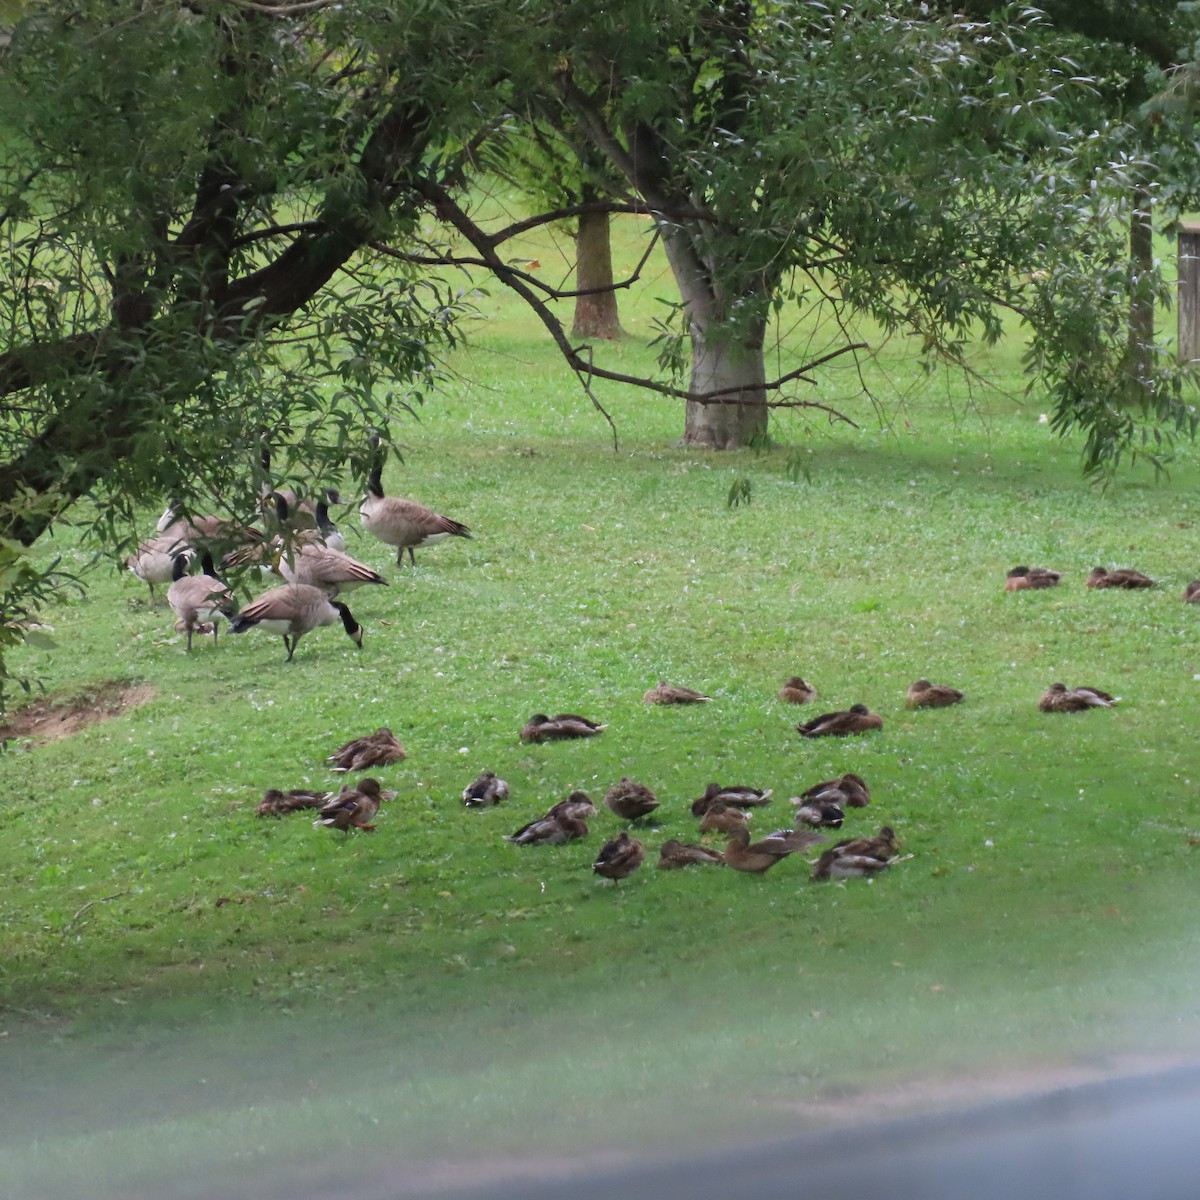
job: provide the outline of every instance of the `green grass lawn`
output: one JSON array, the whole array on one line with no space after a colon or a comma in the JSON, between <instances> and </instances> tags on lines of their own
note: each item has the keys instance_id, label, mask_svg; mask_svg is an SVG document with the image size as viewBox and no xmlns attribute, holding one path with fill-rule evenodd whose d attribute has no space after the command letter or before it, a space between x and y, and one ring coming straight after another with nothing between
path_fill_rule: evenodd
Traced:
<instances>
[{"instance_id":1,"label":"green grass lawn","mask_svg":"<svg viewBox=\"0 0 1200 1200\"><path fill-rule=\"evenodd\" d=\"M841 404L862 428L781 415L770 453L699 454L676 447L683 419L675 401L601 387L621 448L529 319L492 294L455 366L463 376L398 431L407 448L384 482L470 525L476 536L418 552L415 571L342 518L354 552L392 581L349 597L366 633L361 653L335 627L308 634L287 666L280 639L255 632L185 645L136 579L106 563L88 572L89 597L49 612L57 649L26 652L13 663L64 693L120 678L154 689L147 704L48 746L12 745L0 760L0 1053L8 1062L0 1133L0 1194L202 1196L249 1169L317 1171L329 1139L360 1154L521 1156L531 1140L566 1154L700 1144L797 1128L826 1097L871 1093L901 1081L1195 1051L1200 1035L1196 982L1200 611L1179 596L1199 571L1196 451L1185 447L1166 482L1133 470L1102 492L1079 477L1076 452L1039 422L1038 404L922 377L899 344L872 370L879 411L831 371L813 397ZM789 795L849 769L869 780L873 805L847 818L847 835L893 825L913 857L876 881L816 886L796 858L757 878L725 870L655 871L659 843L697 837L688 805L710 779L775 788L775 801L754 823L762 831L790 821ZM303 816L263 821L254 812L264 787L335 786L322 761L340 742L388 723L408 749L408 760L377 773L397 793L372 835L328 835ZM583 843L518 849L502 836L579 787L597 798L623 774L647 782L663 800L645 868L617 888L589 871L596 849L622 825L604 810ZM862 739L803 741L794 722L859 700L883 715L884 731ZM534 710L583 712L609 724L588 742L522 746L516 732ZM1036 698L1057 679L1117 692L1118 708L1065 717L1038 713ZM1163 582L1151 593L1089 592L1082 583L1094 564L1137 566ZM906 712L903 691L920 676L962 687L966 703L944 711ZM497 810L466 811L458 795L484 766L508 779L512 798ZM686 709L646 708L640 696L661 677L705 690L713 703ZM1021 561L1063 571L1059 590L1006 595L1005 572ZM627 329L646 335L661 274L624 302ZM84 569L96 551L66 530L38 552ZM799 672L818 687L816 705L794 710L774 698L785 677ZM981 352L981 365L1015 389L1018 345ZM648 370L650 355L631 340L606 352L623 369ZM735 480L750 480L751 503L731 508L725 501Z\"/></svg>"}]
</instances>

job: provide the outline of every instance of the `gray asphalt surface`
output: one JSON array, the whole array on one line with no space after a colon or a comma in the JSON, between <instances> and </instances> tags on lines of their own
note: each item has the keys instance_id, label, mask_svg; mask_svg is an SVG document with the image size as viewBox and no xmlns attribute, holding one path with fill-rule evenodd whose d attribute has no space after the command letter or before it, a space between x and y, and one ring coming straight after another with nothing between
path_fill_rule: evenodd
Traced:
<instances>
[{"instance_id":1,"label":"gray asphalt surface","mask_svg":"<svg viewBox=\"0 0 1200 1200\"><path fill-rule=\"evenodd\" d=\"M1065 1089L1027 1099L994 1103L967 1111L912 1118L777 1141L684 1159L658 1159L607 1171L588 1169L546 1182L533 1173L477 1185L415 1191L402 1163L384 1168L373 1177L328 1182L311 1200L399 1200L421 1195L447 1200L614 1200L731 1200L745 1196L749 1200L868 1200L875 1197L921 1200L1200 1200L1200 1065Z\"/></svg>"}]
</instances>

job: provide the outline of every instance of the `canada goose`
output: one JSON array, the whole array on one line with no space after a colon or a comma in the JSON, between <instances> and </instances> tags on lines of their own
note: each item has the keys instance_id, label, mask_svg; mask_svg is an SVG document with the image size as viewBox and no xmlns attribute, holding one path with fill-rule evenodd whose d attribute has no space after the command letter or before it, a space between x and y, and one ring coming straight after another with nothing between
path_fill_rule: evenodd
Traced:
<instances>
[{"instance_id":1,"label":"canada goose","mask_svg":"<svg viewBox=\"0 0 1200 1200\"><path fill-rule=\"evenodd\" d=\"M347 549L345 539L329 516L329 505L340 503L340 495L336 489L327 488L315 508L317 527L322 542L327 547L344 553Z\"/></svg>"},{"instance_id":2,"label":"canada goose","mask_svg":"<svg viewBox=\"0 0 1200 1200\"><path fill-rule=\"evenodd\" d=\"M709 702L711 698L689 688L669 684L664 680L660 679L655 687L647 691L643 697L644 703L659 705L686 704Z\"/></svg>"},{"instance_id":3,"label":"canada goose","mask_svg":"<svg viewBox=\"0 0 1200 1200\"><path fill-rule=\"evenodd\" d=\"M360 507L360 519L365 530L386 544L397 547L397 566L401 566L406 548L411 562L415 566L414 548L431 544L452 536L470 538L470 530L464 525L411 500L386 496L382 488L381 477L383 458L376 439L374 443L376 451L368 480L368 493Z\"/></svg>"},{"instance_id":4,"label":"canada goose","mask_svg":"<svg viewBox=\"0 0 1200 1200\"><path fill-rule=\"evenodd\" d=\"M1057 586L1061 578L1061 573L1039 567L1017 566L1008 572L1004 589L1010 591L1032 589L1042 589Z\"/></svg>"},{"instance_id":5,"label":"canada goose","mask_svg":"<svg viewBox=\"0 0 1200 1200\"><path fill-rule=\"evenodd\" d=\"M882 718L872 712L863 704L854 704L849 710L824 714L804 723L797 725L797 729L804 737L833 736L844 736L882 729Z\"/></svg>"},{"instance_id":6,"label":"canada goose","mask_svg":"<svg viewBox=\"0 0 1200 1200\"><path fill-rule=\"evenodd\" d=\"M681 843L673 838L661 844L657 866L658 870L679 869L692 865L724 865L724 857L722 853L701 845Z\"/></svg>"},{"instance_id":7,"label":"canada goose","mask_svg":"<svg viewBox=\"0 0 1200 1200\"><path fill-rule=\"evenodd\" d=\"M606 806L616 815L624 820L633 821L643 818L658 808L660 803L650 788L623 776L620 781L607 790L604 798Z\"/></svg>"},{"instance_id":8,"label":"canada goose","mask_svg":"<svg viewBox=\"0 0 1200 1200\"><path fill-rule=\"evenodd\" d=\"M778 699L788 703L803 704L812 701L815 696L815 688L800 677L795 676L789 678L778 694Z\"/></svg>"},{"instance_id":9,"label":"canada goose","mask_svg":"<svg viewBox=\"0 0 1200 1200\"><path fill-rule=\"evenodd\" d=\"M373 777L362 778L356 785L345 784L338 793L321 806L319 818L312 823L314 828L326 827L340 829L348 834L352 827L370 832L375 830L374 822L384 796L380 783Z\"/></svg>"},{"instance_id":10,"label":"canada goose","mask_svg":"<svg viewBox=\"0 0 1200 1200\"><path fill-rule=\"evenodd\" d=\"M767 804L773 794L773 789L762 789L739 785L721 785L712 781L707 786L703 795L692 801L691 810L693 815L701 816L711 807L716 804L723 804L740 808L760 807Z\"/></svg>"},{"instance_id":11,"label":"canada goose","mask_svg":"<svg viewBox=\"0 0 1200 1200\"><path fill-rule=\"evenodd\" d=\"M230 624L230 633L240 633L257 626L282 636L288 652L286 661L291 661L300 637L314 629L341 621L347 635L361 648L362 642L362 629L343 602L330 598L318 588L303 584L289 584L268 591L247 605Z\"/></svg>"},{"instance_id":12,"label":"canada goose","mask_svg":"<svg viewBox=\"0 0 1200 1200\"><path fill-rule=\"evenodd\" d=\"M964 697L963 692L950 686L941 684L935 685L924 679L920 679L911 684L907 691L905 703L909 708L930 707L945 707L960 703Z\"/></svg>"},{"instance_id":13,"label":"canada goose","mask_svg":"<svg viewBox=\"0 0 1200 1200\"><path fill-rule=\"evenodd\" d=\"M125 558L124 563L132 573L148 585L152 605L157 602L155 585L169 584L173 581L176 558L183 553L190 560L195 553L177 536L160 534L140 543L136 551Z\"/></svg>"},{"instance_id":14,"label":"canada goose","mask_svg":"<svg viewBox=\"0 0 1200 1200\"><path fill-rule=\"evenodd\" d=\"M617 837L606 842L601 848L592 866L593 872L611 880L616 883L630 875L641 866L645 855L644 844L623 830Z\"/></svg>"},{"instance_id":15,"label":"canada goose","mask_svg":"<svg viewBox=\"0 0 1200 1200\"><path fill-rule=\"evenodd\" d=\"M357 771L375 767L390 765L403 760L407 752L388 727L380 727L374 733L350 740L329 755L325 761L332 763L330 770L334 772Z\"/></svg>"},{"instance_id":16,"label":"canada goose","mask_svg":"<svg viewBox=\"0 0 1200 1200\"><path fill-rule=\"evenodd\" d=\"M321 544L301 544L281 553L278 562L279 573L289 583L309 584L318 588L331 597L369 584L386 585L388 581L372 568L342 552Z\"/></svg>"},{"instance_id":17,"label":"canada goose","mask_svg":"<svg viewBox=\"0 0 1200 1200\"><path fill-rule=\"evenodd\" d=\"M605 729L606 725L572 714L560 714L552 718L540 713L535 713L520 731L520 741L538 743L544 741L561 740L594 736Z\"/></svg>"},{"instance_id":18,"label":"canada goose","mask_svg":"<svg viewBox=\"0 0 1200 1200\"><path fill-rule=\"evenodd\" d=\"M898 861L900 845L892 828L884 825L876 837L862 837L843 840L822 853L812 868L811 877L815 881L871 876Z\"/></svg>"},{"instance_id":19,"label":"canada goose","mask_svg":"<svg viewBox=\"0 0 1200 1200\"><path fill-rule=\"evenodd\" d=\"M725 863L736 870L751 873L763 873L779 861L795 852L824 841L823 836L812 830L793 830L779 831L751 844L748 831L744 828L730 833L724 854Z\"/></svg>"},{"instance_id":20,"label":"canada goose","mask_svg":"<svg viewBox=\"0 0 1200 1200\"><path fill-rule=\"evenodd\" d=\"M231 619L236 612L236 602L233 594L225 584L215 577L211 555L205 550L202 561L203 574L194 577L186 574L189 561L187 554L179 553L175 559L171 586L167 593L167 600L187 633L187 650L191 652L193 636L202 624L210 624L215 643L217 636L217 619L221 614Z\"/></svg>"},{"instance_id":21,"label":"canada goose","mask_svg":"<svg viewBox=\"0 0 1200 1200\"><path fill-rule=\"evenodd\" d=\"M1043 694L1038 703L1039 709L1044 712L1078 712L1093 708L1108 708L1119 702L1119 698L1098 689L1087 687L1068 688L1060 682L1056 682Z\"/></svg>"},{"instance_id":22,"label":"canada goose","mask_svg":"<svg viewBox=\"0 0 1200 1200\"><path fill-rule=\"evenodd\" d=\"M1144 589L1156 587L1156 582L1139 571L1131 569L1120 569L1109 571L1098 565L1090 573L1086 582L1086 587L1100 589L1109 588L1132 589Z\"/></svg>"},{"instance_id":23,"label":"canada goose","mask_svg":"<svg viewBox=\"0 0 1200 1200\"><path fill-rule=\"evenodd\" d=\"M262 542L265 536L261 530L237 521L210 515L202 515L189 518L178 516L179 504L173 500L168 504L156 526L158 534L174 538L197 553L207 550L214 558L223 557L239 549Z\"/></svg>"},{"instance_id":24,"label":"canada goose","mask_svg":"<svg viewBox=\"0 0 1200 1200\"><path fill-rule=\"evenodd\" d=\"M508 798L509 790L508 784L491 771L483 771L477 779L462 791L463 804L468 807L485 807L500 803Z\"/></svg>"}]
</instances>

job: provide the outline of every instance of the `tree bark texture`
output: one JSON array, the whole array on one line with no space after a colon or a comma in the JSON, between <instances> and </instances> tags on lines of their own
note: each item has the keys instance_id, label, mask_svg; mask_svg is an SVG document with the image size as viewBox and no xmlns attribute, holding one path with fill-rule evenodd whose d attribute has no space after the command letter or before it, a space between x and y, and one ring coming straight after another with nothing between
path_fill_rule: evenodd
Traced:
<instances>
[{"instance_id":1,"label":"tree bark texture","mask_svg":"<svg viewBox=\"0 0 1200 1200\"><path fill-rule=\"evenodd\" d=\"M618 340L622 335L616 294L613 288L614 279L611 250L610 218L608 213L583 213L579 218L576 236L576 289L580 294L576 298L572 336L579 338Z\"/></svg>"}]
</instances>

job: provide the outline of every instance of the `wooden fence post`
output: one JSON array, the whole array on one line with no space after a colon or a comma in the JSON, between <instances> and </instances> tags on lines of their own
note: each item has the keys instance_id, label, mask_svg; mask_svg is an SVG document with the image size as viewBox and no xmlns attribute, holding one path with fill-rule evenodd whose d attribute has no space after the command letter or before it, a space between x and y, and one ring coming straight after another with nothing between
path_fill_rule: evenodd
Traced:
<instances>
[{"instance_id":1,"label":"wooden fence post","mask_svg":"<svg viewBox=\"0 0 1200 1200\"><path fill-rule=\"evenodd\" d=\"M1200 360L1200 218L1191 217L1182 219L1178 223L1177 280L1178 351L1182 361Z\"/></svg>"}]
</instances>

